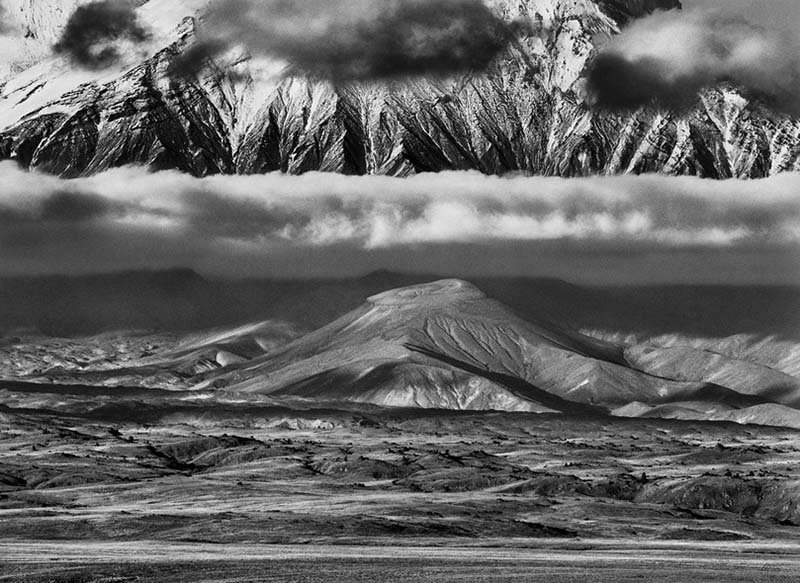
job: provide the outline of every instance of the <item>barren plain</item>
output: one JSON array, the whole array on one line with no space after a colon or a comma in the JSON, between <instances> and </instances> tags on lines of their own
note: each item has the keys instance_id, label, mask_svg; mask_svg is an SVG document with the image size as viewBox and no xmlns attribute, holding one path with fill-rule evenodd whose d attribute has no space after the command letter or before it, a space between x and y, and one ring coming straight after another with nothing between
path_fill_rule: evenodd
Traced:
<instances>
[{"instance_id":1,"label":"barren plain","mask_svg":"<svg viewBox=\"0 0 800 583\"><path fill-rule=\"evenodd\" d=\"M158 395L153 405L142 392L119 397L112 406L77 407L82 387L55 387L41 409L2 408L0 520L3 526L0 581L398 581L411 579L435 581L578 580L589 574L597 581L659 580L792 581L800 570L800 442L796 430L701 422L577 417L520 413L429 411L365 408L345 410L271 404L190 402ZM4 389L22 394L32 388L20 384Z\"/></svg>"}]
</instances>

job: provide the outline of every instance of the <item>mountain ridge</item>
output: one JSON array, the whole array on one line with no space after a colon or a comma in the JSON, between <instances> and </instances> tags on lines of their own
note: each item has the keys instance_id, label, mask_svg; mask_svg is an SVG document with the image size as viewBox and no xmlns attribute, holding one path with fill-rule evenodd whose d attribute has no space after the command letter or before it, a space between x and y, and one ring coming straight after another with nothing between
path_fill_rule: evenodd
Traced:
<instances>
[{"instance_id":1,"label":"mountain ridge","mask_svg":"<svg viewBox=\"0 0 800 583\"><path fill-rule=\"evenodd\" d=\"M718 87L705 92L697 108L681 115L647 109L623 115L595 111L585 102L584 69L601 39L615 35L623 24L655 9L679 7L674 0L490 0L489 5L506 20L522 18L541 21L545 32L523 37L486 72L444 80L413 79L401 82L333 84L290 73L259 80L249 74L240 56L230 62L210 60L200 80L169 78L170 63L194 42L198 20L192 18L203 2L184 3L188 17L164 0L149 0L138 9L144 23L160 22L152 55L140 62L128 62L116 70L93 74L73 70L59 58L49 59L7 79L2 88L0 159L15 159L21 166L67 177L88 175L126 164L140 164L155 169L175 169L195 175L320 171L401 176L422 172L472 169L491 174L514 173L567 176L656 172L717 178L753 178L800 169L800 122L745 100L733 87Z\"/></svg>"}]
</instances>

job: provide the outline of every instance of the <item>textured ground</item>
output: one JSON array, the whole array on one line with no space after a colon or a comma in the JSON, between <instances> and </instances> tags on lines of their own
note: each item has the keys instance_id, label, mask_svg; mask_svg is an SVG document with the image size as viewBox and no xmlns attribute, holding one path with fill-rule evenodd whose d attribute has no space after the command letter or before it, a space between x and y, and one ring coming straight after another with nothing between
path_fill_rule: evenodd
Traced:
<instances>
[{"instance_id":1,"label":"textured ground","mask_svg":"<svg viewBox=\"0 0 800 583\"><path fill-rule=\"evenodd\" d=\"M372 547L336 545L264 546L129 544L122 545L0 544L2 553L0 581L87 583L95 581L118 582L152 582L168 580L175 583L205 581L230 582L393 582L407 581L456 582L544 581L565 582L591 581L602 582L654 581L682 583L689 581L754 582L795 582L800 559L796 547L718 544L642 544L627 539L613 542L591 541L576 543L532 543L528 541L495 541L503 547L430 547L408 546Z\"/></svg>"},{"instance_id":2,"label":"textured ground","mask_svg":"<svg viewBox=\"0 0 800 583\"><path fill-rule=\"evenodd\" d=\"M709 580L732 581L788 581L800 566L800 432L785 429L713 423L501 413L466 413L365 408L347 411L259 402L184 400L184 393L103 388L66 388L5 385L6 394L27 395L27 406L0 408L0 581L225 581L418 580L471 581L527 580L534 573L555 581L579 580L591 572L598 582L646 579L655 559L663 581ZM247 561L231 560L231 553L247 554ZM325 545L319 552L306 549L308 544ZM101 393L118 392L113 400Z\"/></svg>"}]
</instances>

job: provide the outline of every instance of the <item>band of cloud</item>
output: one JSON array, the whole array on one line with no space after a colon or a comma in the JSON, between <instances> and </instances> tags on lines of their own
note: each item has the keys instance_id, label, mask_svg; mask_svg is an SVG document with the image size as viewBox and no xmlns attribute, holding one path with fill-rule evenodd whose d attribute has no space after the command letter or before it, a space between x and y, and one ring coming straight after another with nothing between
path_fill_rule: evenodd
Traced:
<instances>
[{"instance_id":1,"label":"band of cloud","mask_svg":"<svg viewBox=\"0 0 800 583\"><path fill-rule=\"evenodd\" d=\"M144 237L153 231L165 236L257 248L268 254L272 246L313 247L344 244L370 249L433 243L441 244L504 241L568 240L591 242L644 243L667 246L731 246L753 243L779 245L800 245L800 175L789 174L762 181L713 181L655 176L573 179L526 177L508 178L490 177L471 172L422 175L406 179L382 177L351 177L314 173L301 176L269 175L195 178L175 172L150 173L140 168L123 168L88 178L67 180L21 171L11 163L1 163L0 171L5 183L0 195L0 245L31 238L46 240L49 230L104 228L112 240L116 229Z\"/></svg>"}]
</instances>

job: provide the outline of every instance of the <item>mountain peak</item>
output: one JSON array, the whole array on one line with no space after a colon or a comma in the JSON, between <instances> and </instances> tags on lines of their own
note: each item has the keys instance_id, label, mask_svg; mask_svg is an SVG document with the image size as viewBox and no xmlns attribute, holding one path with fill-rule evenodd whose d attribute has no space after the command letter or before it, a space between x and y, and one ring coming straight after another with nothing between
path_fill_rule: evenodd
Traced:
<instances>
[{"instance_id":1,"label":"mountain peak","mask_svg":"<svg viewBox=\"0 0 800 583\"><path fill-rule=\"evenodd\" d=\"M90 175L129 164L176 169L199 176L214 174L303 173L310 170L401 176L422 172L471 169L492 175L510 173L569 176L657 173L718 178L757 178L800 167L800 156L792 139L800 129L800 121L752 104L726 85L711 89L690 113L672 115L650 108L628 113L597 110L585 98L586 67L601 43L630 22L656 10L680 8L680 0L484 0L501 19L541 22L542 32L526 34L490 66L463 79L422 78L400 83L331 83L310 76L271 74L263 80L256 64L251 76L238 55L233 61L222 57L209 60L207 73L198 78L174 80L166 73L176 58L190 48L196 36L185 20L203 13L208 0L136 0L142 24L154 33L140 59L134 51L113 69L85 71L49 50L73 8L89 0L6 0L6 12L25 16L17 26L36 35L41 55L5 78L0 70L0 160L11 159L26 168L67 177ZM317 111L314 125L295 124L310 111Z\"/></svg>"},{"instance_id":2,"label":"mountain peak","mask_svg":"<svg viewBox=\"0 0 800 583\"><path fill-rule=\"evenodd\" d=\"M382 305L423 304L428 305L432 303L448 302L456 299L463 300L469 300L482 299L486 297L480 290L468 282L457 279L444 279L438 281L396 289L372 296L368 300L371 304Z\"/></svg>"}]
</instances>

